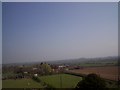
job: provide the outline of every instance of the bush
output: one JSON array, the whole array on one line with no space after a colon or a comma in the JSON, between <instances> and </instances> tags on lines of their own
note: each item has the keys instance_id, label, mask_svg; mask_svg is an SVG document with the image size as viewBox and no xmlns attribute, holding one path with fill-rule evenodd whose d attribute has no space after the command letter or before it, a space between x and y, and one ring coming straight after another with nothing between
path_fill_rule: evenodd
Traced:
<instances>
[{"instance_id":1,"label":"bush","mask_svg":"<svg viewBox=\"0 0 120 90\"><path fill-rule=\"evenodd\" d=\"M40 79L37 77L33 76L32 79L37 82L40 82Z\"/></svg>"},{"instance_id":2,"label":"bush","mask_svg":"<svg viewBox=\"0 0 120 90\"><path fill-rule=\"evenodd\" d=\"M105 90L106 89L106 85L105 81L95 74L91 74L87 75L86 77L84 77L82 81L78 82L77 86L75 87L78 88L89 88L89 90L91 89L94 90L92 89L99 90Z\"/></svg>"}]
</instances>

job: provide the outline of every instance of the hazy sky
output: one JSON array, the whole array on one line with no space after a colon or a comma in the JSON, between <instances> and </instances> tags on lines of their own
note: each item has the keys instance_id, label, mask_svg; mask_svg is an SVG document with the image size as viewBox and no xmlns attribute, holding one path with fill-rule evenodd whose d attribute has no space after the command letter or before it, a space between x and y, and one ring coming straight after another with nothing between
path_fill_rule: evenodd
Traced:
<instances>
[{"instance_id":1,"label":"hazy sky","mask_svg":"<svg viewBox=\"0 0 120 90\"><path fill-rule=\"evenodd\" d=\"M117 2L115 3L41 3L43 2L37 3L22 3L18 2L20 3L3 3L3 29L2 33L3 37L3 63L22 62L40 61L51 60L57 60L74 58L89 57L95 57L114 56L118 55L118 6Z\"/></svg>"}]
</instances>

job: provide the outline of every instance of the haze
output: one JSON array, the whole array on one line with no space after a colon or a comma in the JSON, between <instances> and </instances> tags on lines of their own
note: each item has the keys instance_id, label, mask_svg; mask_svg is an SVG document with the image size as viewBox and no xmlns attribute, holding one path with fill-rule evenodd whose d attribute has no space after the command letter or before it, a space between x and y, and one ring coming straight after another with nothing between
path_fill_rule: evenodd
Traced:
<instances>
[{"instance_id":1,"label":"haze","mask_svg":"<svg viewBox=\"0 0 120 90\"><path fill-rule=\"evenodd\" d=\"M96 57L113 56L117 56L118 52L118 6L117 2L115 3L60 3L41 3L43 2L36 3L30 2L32 3L4 3L6 2L2 3L3 8L2 12L3 18L3 29L2 33L3 37L3 53L2 51L3 57L3 63L24 62L44 61L57 60L76 58L87 57Z\"/></svg>"}]
</instances>

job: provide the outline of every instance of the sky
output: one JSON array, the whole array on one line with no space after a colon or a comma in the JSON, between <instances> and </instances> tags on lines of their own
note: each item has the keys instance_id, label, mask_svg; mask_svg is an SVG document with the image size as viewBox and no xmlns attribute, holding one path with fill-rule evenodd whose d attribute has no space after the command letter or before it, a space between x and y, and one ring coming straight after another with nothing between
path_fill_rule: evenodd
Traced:
<instances>
[{"instance_id":1,"label":"sky","mask_svg":"<svg viewBox=\"0 0 120 90\"><path fill-rule=\"evenodd\" d=\"M52 3L54 2L44 3L43 2L35 3L31 2L27 3L23 2L15 3L4 3L6 2L2 3L2 31L2 53L3 63L10 63L25 62L44 61L61 60L65 59L69 59L85 57L96 57L117 56L118 54L118 4L117 2L107 3L87 3L81 3L83 2L75 3Z\"/></svg>"},{"instance_id":2,"label":"sky","mask_svg":"<svg viewBox=\"0 0 120 90\"><path fill-rule=\"evenodd\" d=\"M119 0L0 0L3 2L119 2Z\"/></svg>"}]
</instances>

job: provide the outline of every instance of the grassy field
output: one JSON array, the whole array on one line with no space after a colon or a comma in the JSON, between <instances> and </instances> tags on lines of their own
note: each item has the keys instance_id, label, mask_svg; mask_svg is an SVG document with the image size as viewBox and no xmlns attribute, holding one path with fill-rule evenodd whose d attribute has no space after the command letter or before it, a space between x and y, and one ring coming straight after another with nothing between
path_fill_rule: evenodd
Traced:
<instances>
[{"instance_id":1,"label":"grassy field","mask_svg":"<svg viewBox=\"0 0 120 90\"><path fill-rule=\"evenodd\" d=\"M31 79L25 79L11 80L4 80L2 81L3 85L2 83L3 88L45 88L43 87L43 83L44 81L47 85L48 84L53 87L58 88L62 88L60 87L65 88L74 88L81 79L82 81L82 78L77 76L65 74L57 74L59 75L55 75L43 76L39 77L41 81L40 83L36 82Z\"/></svg>"},{"instance_id":2,"label":"grassy field","mask_svg":"<svg viewBox=\"0 0 120 90\"><path fill-rule=\"evenodd\" d=\"M45 76L40 77L41 80L46 83L56 88L74 88L81 79L82 81L82 78L77 76L65 74L61 74L57 75Z\"/></svg>"},{"instance_id":3,"label":"grassy field","mask_svg":"<svg viewBox=\"0 0 120 90\"><path fill-rule=\"evenodd\" d=\"M90 67L105 66L116 66L117 64L117 62L115 61L113 62L89 62L83 63L79 63L79 66Z\"/></svg>"},{"instance_id":4,"label":"grassy field","mask_svg":"<svg viewBox=\"0 0 120 90\"><path fill-rule=\"evenodd\" d=\"M2 83L2 87L5 88L43 88L43 86L39 83L36 82L31 79L21 79L17 80L3 80Z\"/></svg>"}]
</instances>

